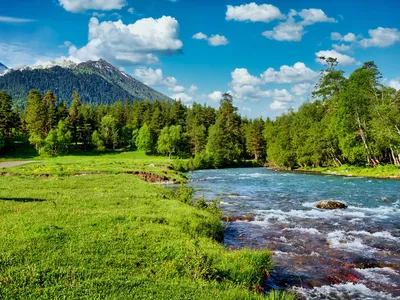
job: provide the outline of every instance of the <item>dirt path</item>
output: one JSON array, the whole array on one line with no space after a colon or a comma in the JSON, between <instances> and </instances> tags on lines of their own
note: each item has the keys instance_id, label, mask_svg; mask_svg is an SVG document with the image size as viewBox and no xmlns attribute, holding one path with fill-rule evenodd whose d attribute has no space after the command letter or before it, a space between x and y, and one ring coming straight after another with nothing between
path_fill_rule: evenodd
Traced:
<instances>
[{"instance_id":1,"label":"dirt path","mask_svg":"<svg viewBox=\"0 0 400 300\"><path fill-rule=\"evenodd\" d=\"M11 161L9 162L0 162L0 169L14 167L23 165L36 162L38 161Z\"/></svg>"}]
</instances>

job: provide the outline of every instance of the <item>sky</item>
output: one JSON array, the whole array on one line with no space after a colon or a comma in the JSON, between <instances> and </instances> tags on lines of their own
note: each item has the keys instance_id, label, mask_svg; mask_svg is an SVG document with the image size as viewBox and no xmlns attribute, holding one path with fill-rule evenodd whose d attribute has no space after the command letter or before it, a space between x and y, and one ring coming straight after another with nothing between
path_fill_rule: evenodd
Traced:
<instances>
[{"instance_id":1,"label":"sky","mask_svg":"<svg viewBox=\"0 0 400 300\"><path fill-rule=\"evenodd\" d=\"M312 101L311 93L324 66L319 56L338 58L339 66L347 75L367 61L375 61L383 75L384 84L400 89L400 22L398 15L400 8L400 0L332 0L328 1L304 0L274 0L254 2L239 0L1 0L0 5L0 62L11 68L54 60L59 61L67 59L77 62L105 59L130 75L175 99L180 99L187 105L196 102L218 107L223 92L230 92L241 115L249 117L276 117L291 108L297 109L304 101Z\"/></svg>"}]
</instances>

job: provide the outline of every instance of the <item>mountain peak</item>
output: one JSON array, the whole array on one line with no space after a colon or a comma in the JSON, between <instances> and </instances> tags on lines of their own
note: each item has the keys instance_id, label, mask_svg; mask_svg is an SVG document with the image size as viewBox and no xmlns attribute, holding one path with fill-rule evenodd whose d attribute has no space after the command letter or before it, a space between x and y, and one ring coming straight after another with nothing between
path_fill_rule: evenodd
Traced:
<instances>
[{"instance_id":1,"label":"mountain peak","mask_svg":"<svg viewBox=\"0 0 400 300\"><path fill-rule=\"evenodd\" d=\"M44 93L48 90L53 90L59 98L66 101L70 101L72 92L76 89L83 100L90 103L112 103L118 100L130 99L145 100L145 99L167 101L172 99L137 80L106 61L102 59L96 61L88 61L77 64L74 62L67 60L59 62L52 61L31 66L25 66L7 71L0 77L0 90L4 90L10 94L16 102L23 103L30 89L34 88Z\"/></svg>"},{"instance_id":2,"label":"mountain peak","mask_svg":"<svg viewBox=\"0 0 400 300\"><path fill-rule=\"evenodd\" d=\"M30 66L26 66L26 65L16 68L12 69L15 70L21 71L26 70L47 69L52 68L58 66L64 68L72 69L76 67L77 65L76 63L70 60L64 60L62 61L50 61L42 63L38 63Z\"/></svg>"}]
</instances>

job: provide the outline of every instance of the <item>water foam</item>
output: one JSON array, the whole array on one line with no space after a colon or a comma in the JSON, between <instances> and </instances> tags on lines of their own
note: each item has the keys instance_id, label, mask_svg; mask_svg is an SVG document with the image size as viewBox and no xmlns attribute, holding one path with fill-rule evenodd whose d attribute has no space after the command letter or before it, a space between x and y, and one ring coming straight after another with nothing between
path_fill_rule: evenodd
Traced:
<instances>
[{"instance_id":1,"label":"water foam","mask_svg":"<svg viewBox=\"0 0 400 300\"><path fill-rule=\"evenodd\" d=\"M361 269L357 268L353 269L355 270L361 274L362 274L365 279L385 284L391 285L395 287L397 287L397 285L396 284L392 282L392 279L390 275L398 276L399 274L394 270L390 268L386 267L382 268L377 268Z\"/></svg>"},{"instance_id":2,"label":"water foam","mask_svg":"<svg viewBox=\"0 0 400 300\"><path fill-rule=\"evenodd\" d=\"M293 288L296 292L302 295L307 299L311 300L330 299L341 299L364 300L399 300L399 297L393 297L392 295L382 292L376 291L369 289L366 285L362 284L345 283L345 284L332 285L332 286L325 285L320 287L315 287L311 290L307 290L302 288Z\"/></svg>"}]
</instances>

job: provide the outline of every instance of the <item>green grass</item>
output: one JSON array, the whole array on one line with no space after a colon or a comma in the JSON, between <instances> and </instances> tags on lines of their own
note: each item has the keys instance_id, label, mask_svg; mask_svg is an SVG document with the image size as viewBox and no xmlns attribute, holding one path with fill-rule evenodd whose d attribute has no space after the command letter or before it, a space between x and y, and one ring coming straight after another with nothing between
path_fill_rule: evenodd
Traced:
<instances>
[{"instance_id":1,"label":"green grass","mask_svg":"<svg viewBox=\"0 0 400 300\"><path fill-rule=\"evenodd\" d=\"M158 157L146 157L141 153L132 152L97 156L72 156L49 158L42 162L6 170L24 176L0 177L0 299L231 299L295 299L291 294L272 294L268 297L255 291L261 284L266 272L271 269L271 255L269 251L244 249L235 251L224 248L216 239L221 236L223 229L219 216L176 200L173 192L161 186L149 184L132 175L122 173L126 171L143 168L147 171L165 172L156 166L165 164L168 160ZM108 174L78 176L67 176L73 172L102 171ZM55 176L47 178L32 176L42 172ZM172 176L181 176L173 172Z\"/></svg>"},{"instance_id":2,"label":"green grass","mask_svg":"<svg viewBox=\"0 0 400 300\"><path fill-rule=\"evenodd\" d=\"M298 170L305 171L316 172L324 174L336 175L341 176L369 177L378 178L393 178L400 179L400 167L393 165L380 165L374 168L366 166L367 167L352 166L348 165L344 165L340 167L329 167L307 168L302 168Z\"/></svg>"},{"instance_id":3,"label":"green grass","mask_svg":"<svg viewBox=\"0 0 400 300\"><path fill-rule=\"evenodd\" d=\"M96 173L119 174L129 172L149 172L168 177L177 182L183 182L184 178L181 173L172 170L172 166L173 160L160 156L146 156L144 152L134 151L136 152L117 152L102 154L81 153L74 155L51 157L36 157L30 158L39 161L28 165L0 170L0 173L7 173L30 176L49 175L53 176L74 175L81 173ZM20 160L16 158L12 160Z\"/></svg>"}]
</instances>

